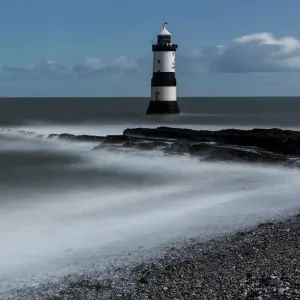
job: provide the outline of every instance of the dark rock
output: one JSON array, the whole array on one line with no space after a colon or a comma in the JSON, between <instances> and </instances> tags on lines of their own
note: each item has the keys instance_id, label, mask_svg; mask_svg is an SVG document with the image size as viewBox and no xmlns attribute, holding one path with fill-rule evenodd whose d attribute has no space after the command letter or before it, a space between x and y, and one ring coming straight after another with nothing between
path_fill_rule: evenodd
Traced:
<instances>
[{"instance_id":1,"label":"dark rock","mask_svg":"<svg viewBox=\"0 0 300 300\"><path fill-rule=\"evenodd\" d=\"M75 141L85 141L96 142L100 142L104 141L106 137L89 135L77 135L65 133L61 134L51 134L47 137L50 138L56 138L68 140Z\"/></svg>"},{"instance_id":2,"label":"dark rock","mask_svg":"<svg viewBox=\"0 0 300 300\"><path fill-rule=\"evenodd\" d=\"M218 146L211 150L205 160L210 160L208 161L215 160L227 161L244 162L255 162L264 163L285 162L286 160L284 157L277 155L269 153L264 152L260 152L246 149L240 149L225 147L220 147Z\"/></svg>"},{"instance_id":3,"label":"dark rock","mask_svg":"<svg viewBox=\"0 0 300 300\"><path fill-rule=\"evenodd\" d=\"M201 160L212 161L222 161L256 163L276 163L291 167L300 167L300 161L298 158L300 154L300 132L289 130L283 130L275 128L269 129L254 129L250 130L232 129L226 129L218 131L199 130L165 127L160 127L156 128L136 128L124 130L123 135L109 135L105 136L83 135L77 135L65 133L61 134L50 134L47 138L57 138L72 141L78 141L101 142L94 150L106 149L115 150L122 148L128 148L142 150L160 150L167 154L187 154L201 157ZM26 134L32 134L32 132L23 132ZM289 156L293 156L291 161Z\"/></svg>"},{"instance_id":4,"label":"dark rock","mask_svg":"<svg viewBox=\"0 0 300 300\"><path fill-rule=\"evenodd\" d=\"M188 153L189 152L189 148L190 144L186 142L175 142L173 143L169 144L162 150L166 153L173 154L177 153L176 154Z\"/></svg>"},{"instance_id":5,"label":"dark rock","mask_svg":"<svg viewBox=\"0 0 300 300\"><path fill-rule=\"evenodd\" d=\"M60 139L77 140L75 139L77 139L76 135L72 134L64 133L63 134L59 134L58 137Z\"/></svg>"},{"instance_id":6,"label":"dark rock","mask_svg":"<svg viewBox=\"0 0 300 300\"><path fill-rule=\"evenodd\" d=\"M119 144L130 140L134 140L134 138L123 135L107 135L104 140L104 143L106 143L115 144L113 143Z\"/></svg>"},{"instance_id":7,"label":"dark rock","mask_svg":"<svg viewBox=\"0 0 300 300\"><path fill-rule=\"evenodd\" d=\"M299 155L300 151L299 150L299 146L294 143L286 143L284 146L283 152L285 152L287 154L295 155Z\"/></svg>"},{"instance_id":8,"label":"dark rock","mask_svg":"<svg viewBox=\"0 0 300 300\"><path fill-rule=\"evenodd\" d=\"M192 142L206 142L213 141L221 144L225 144L247 146L254 146L269 150L277 153L293 155L299 155L300 139L300 132L289 130L283 130L275 128L269 129L254 129L250 130L228 129L218 131L198 130L164 127L157 127L156 129L142 128L125 129L123 134L127 136L146 137L166 139L181 140Z\"/></svg>"},{"instance_id":9,"label":"dark rock","mask_svg":"<svg viewBox=\"0 0 300 300\"><path fill-rule=\"evenodd\" d=\"M112 150L116 150L116 148L109 144L106 144L102 143L98 145L92 149L93 151L95 150L98 151L96 150L101 150L105 149L103 150L109 150L107 149Z\"/></svg>"},{"instance_id":10,"label":"dark rock","mask_svg":"<svg viewBox=\"0 0 300 300\"><path fill-rule=\"evenodd\" d=\"M99 136L85 135L77 135L76 138L76 140L81 141L85 141L98 142L102 142L107 138L103 136Z\"/></svg>"},{"instance_id":11,"label":"dark rock","mask_svg":"<svg viewBox=\"0 0 300 300\"><path fill-rule=\"evenodd\" d=\"M166 143L161 141L143 141L127 140L122 146L122 147L129 148L133 148L141 150L152 150L159 149L166 146Z\"/></svg>"},{"instance_id":12,"label":"dark rock","mask_svg":"<svg viewBox=\"0 0 300 300\"><path fill-rule=\"evenodd\" d=\"M188 150L189 154L196 155L203 155L205 153L209 153L209 151L213 149L215 146L214 144L200 143L196 144L190 144L188 148Z\"/></svg>"},{"instance_id":13,"label":"dark rock","mask_svg":"<svg viewBox=\"0 0 300 300\"><path fill-rule=\"evenodd\" d=\"M123 131L123 135L130 136L138 137L159 138L164 139L183 140L187 141L208 142L212 140L208 137L199 135L197 131L195 130L189 129L185 129L166 127L157 127L156 129L140 128L131 129L127 129Z\"/></svg>"},{"instance_id":14,"label":"dark rock","mask_svg":"<svg viewBox=\"0 0 300 300\"><path fill-rule=\"evenodd\" d=\"M148 278L147 278L144 276L140 278L139 281L140 283L145 284L149 284L149 282Z\"/></svg>"},{"instance_id":15,"label":"dark rock","mask_svg":"<svg viewBox=\"0 0 300 300\"><path fill-rule=\"evenodd\" d=\"M170 143L162 150L166 153L173 154L182 154L187 153L193 155L204 155L209 153L215 146L210 144L202 143L198 143L196 144L188 142L172 142L174 143Z\"/></svg>"}]
</instances>

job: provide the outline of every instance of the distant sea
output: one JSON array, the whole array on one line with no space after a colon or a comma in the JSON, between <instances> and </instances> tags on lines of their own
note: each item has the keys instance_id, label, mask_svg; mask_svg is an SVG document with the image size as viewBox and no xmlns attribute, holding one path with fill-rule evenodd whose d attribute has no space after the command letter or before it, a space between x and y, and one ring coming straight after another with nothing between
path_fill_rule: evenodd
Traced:
<instances>
[{"instance_id":1,"label":"distant sea","mask_svg":"<svg viewBox=\"0 0 300 300\"><path fill-rule=\"evenodd\" d=\"M0 299L43 299L48 299L56 293L55 289L45 292L43 288L50 282L58 282L56 289L61 289L63 275L85 274L92 278L108 264L121 265L124 258L138 259L172 240L204 235L209 236L214 233L235 230L274 216L299 209L300 171L279 167L213 162L201 162L196 158L187 156L165 155L157 151L146 151L123 149L118 151L102 150L92 151L98 143L65 141L44 138L52 133L92 134L96 135L121 134L125 128L167 126L206 129L273 127L281 128L300 129L300 98L178 98L181 110L181 115L145 116L149 98L68 98L0 99ZM12 293L18 287L32 288L41 291L37 294L24 298L24 292ZM40 138L19 131L34 131Z\"/></svg>"},{"instance_id":2,"label":"distant sea","mask_svg":"<svg viewBox=\"0 0 300 300\"><path fill-rule=\"evenodd\" d=\"M124 124L163 123L176 125L181 124L192 125L199 124L223 125L227 126L231 125L268 126L295 126L300 124L300 97L225 97L207 98L178 98L181 110L181 115L165 117L145 116L145 112L148 104L149 98L30 98L0 98L0 125L14 125L31 124L35 122L48 123L57 123L70 124L75 123Z\"/></svg>"}]
</instances>

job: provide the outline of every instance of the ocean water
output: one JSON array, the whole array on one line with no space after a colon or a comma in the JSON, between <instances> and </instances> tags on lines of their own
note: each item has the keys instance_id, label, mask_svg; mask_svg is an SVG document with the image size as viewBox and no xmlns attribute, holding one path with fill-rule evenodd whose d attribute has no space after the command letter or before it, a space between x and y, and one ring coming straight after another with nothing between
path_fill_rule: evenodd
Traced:
<instances>
[{"instance_id":1,"label":"ocean water","mask_svg":"<svg viewBox=\"0 0 300 300\"><path fill-rule=\"evenodd\" d=\"M98 135L121 134L124 129L131 127L154 127L163 125L201 129L274 127L300 129L300 98L205 98L179 99L182 112L179 116L145 116L148 99L100 99L0 99L0 129L11 129L0 133L0 299L6 299L13 289L22 286L33 286L57 280L66 274L91 272L102 268L113 259L121 260L129 253L135 253L136 257L173 240L196 236L209 236L215 233L235 230L280 215L299 210L299 196L300 172L287 168L241 164L201 162L187 156L166 156L156 151L142 152L137 150L112 152L107 150L91 151L97 144L40 139L18 132L23 129L46 136L51 133L94 134Z\"/></svg>"}]
</instances>

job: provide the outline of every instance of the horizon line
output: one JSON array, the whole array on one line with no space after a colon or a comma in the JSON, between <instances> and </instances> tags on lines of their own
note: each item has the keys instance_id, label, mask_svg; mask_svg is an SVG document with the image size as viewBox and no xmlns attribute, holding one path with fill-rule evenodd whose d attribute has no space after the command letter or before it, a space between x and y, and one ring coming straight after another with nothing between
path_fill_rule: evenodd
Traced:
<instances>
[{"instance_id":1,"label":"horizon line","mask_svg":"<svg viewBox=\"0 0 300 300\"><path fill-rule=\"evenodd\" d=\"M151 99L151 97L145 96L137 96L133 97L129 96L0 96L0 100L9 99L142 99L140 98L147 99ZM244 96L240 95L242 96L183 96L177 97L177 99L198 98L196 99L207 98L300 98L300 94L299 96L283 96L285 95L277 96Z\"/></svg>"}]
</instances>

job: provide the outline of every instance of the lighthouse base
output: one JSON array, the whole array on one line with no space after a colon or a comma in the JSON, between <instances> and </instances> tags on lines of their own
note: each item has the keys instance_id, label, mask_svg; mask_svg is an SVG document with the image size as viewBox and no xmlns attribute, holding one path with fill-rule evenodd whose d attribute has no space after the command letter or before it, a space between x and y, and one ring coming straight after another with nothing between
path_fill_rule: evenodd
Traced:
<instances>
[{"instance_id":1,"label":"lighthouse base","mask_svg":"<svg viewBox=\"0 0 300 300\"><path fill-rule=\"evenodd\" d=\"M146 112L146 114L179 114L180 112L179 106L177 101L153 101L153 100L149 102L148 108Z\"/></svg>"}]
</instances>

